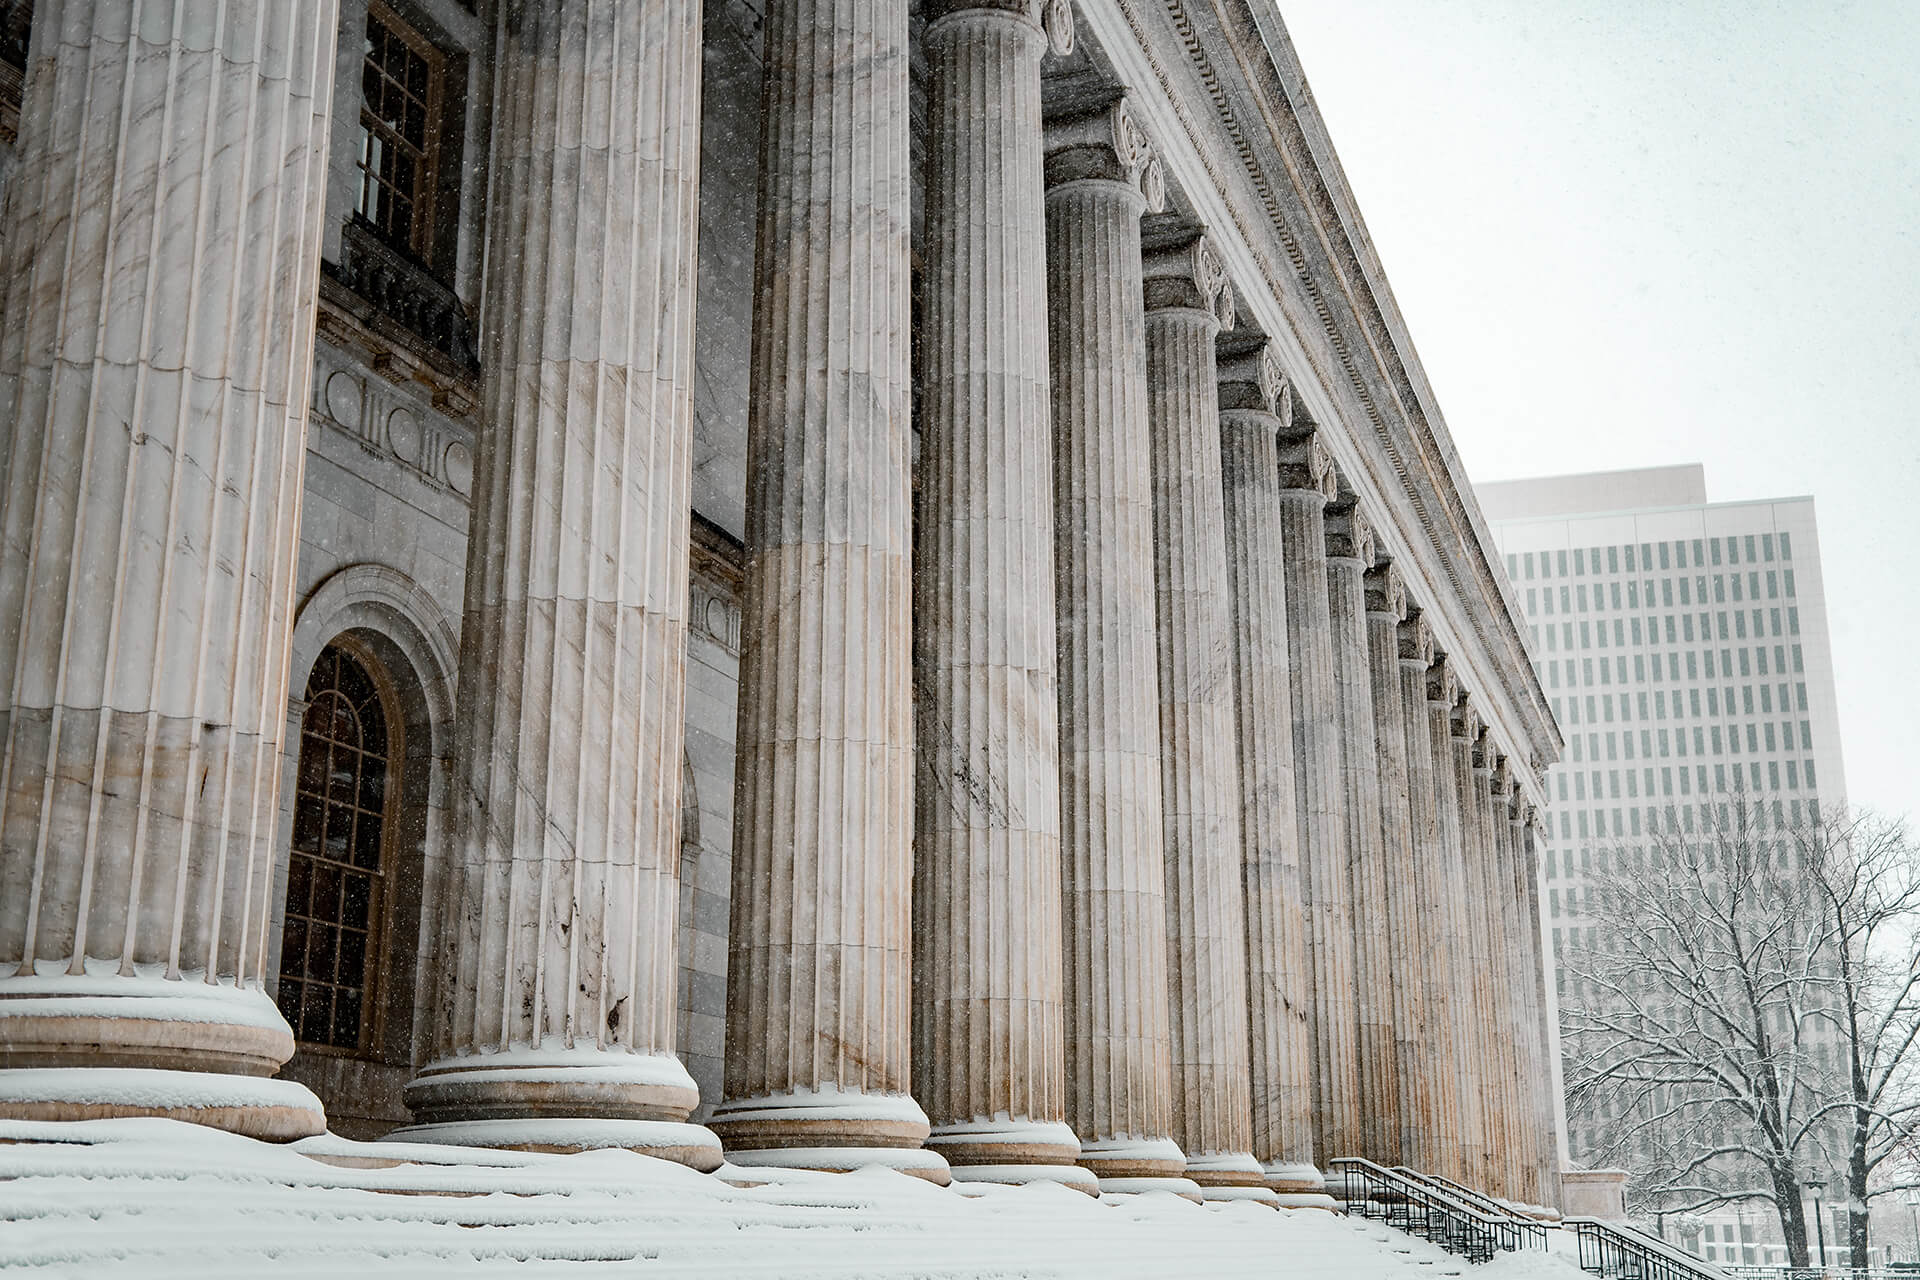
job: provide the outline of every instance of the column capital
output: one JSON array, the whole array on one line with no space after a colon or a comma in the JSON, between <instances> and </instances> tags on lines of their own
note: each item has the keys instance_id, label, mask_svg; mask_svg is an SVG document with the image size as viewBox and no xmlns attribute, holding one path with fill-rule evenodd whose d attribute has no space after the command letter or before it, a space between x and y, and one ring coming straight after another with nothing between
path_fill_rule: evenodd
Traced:
<instances>
[{"instance_id":1,"label":"column capital","mask_svg":"<svg viewBox=\"0 0 1920 1280\"><path fill-rule=\"evenodd\" d=\"M1427 698L1431 708L1448 712L1449 716L1458 697L1457 677L1446 655L1436 649L1427 676Z\"/></svg>"},{"instance_id":2,"label":"column capital","mask_svg":"<svg viewBox=\"0 0 1920 1280\"><path fill-rule=\"evenodd\" d=\"M1341 493L1329 502L1326 514L1326 533L1329 559L1357 560L1365 567L1375 561L1375 539L1371 521L1356 498L1349 494Z\"/></svg>"},{"instance_id":3,"label":"column capital","mask_svg":"<svg viewBox=\"0 0 1920 1280\"><path fill-rule=\"evenodd\" d=\"M1280 484L1283 490L1310 491L1318 494L1323 501L1330 503L1338 496L1337 480L1331 456L1316 434L1310 431L1306 436L1281 441L1278 450ZM1286 421L1282 418L1283 435Z\"/></svg>"},{"instance_id":4,"label":"column capital","mask_svg":"<svg viewBox=\"0 0 1920 1280\"><path fill-rule=\"evenodd\" d=\"M1063 57L1071 53L1075 42L1075 23L1070 0L927 0L922 10L930 28L945 18L963 15L999 14L1027 20L1045 35L1051 52Z\"/></svg>"},{"instance_id":5,"label":"column capital","mask_svg":"<svg viewBox=\"0 0 1920 1280\"><path fill-rule=\"evenodd\" d=\"M1044 134L1046 187L1050 190L1078 181L1112 181L1132 186L1143 198L1146 212L1158 213L1166 207L1165 174L1147 135L1132 114L1124 92L1101 98L1079 99L1047 115Z\"/></svg>"},{"instance_id":6,"label":"column capital","mask_svg":"<svg viewBox=\"0 0 1920 1280\"><path fill-rule=\"evenodd\" d=\"M1476 743L1481 731L1480 713L1472 706L1471 695L1466 691L1457 689L1451 711L1450 730L1452 739L1458 744L1471 747Z\"/></svg>"},{"instance_id":7,"label":"column capital","mask_svg":"<svg viewBox=\"0 0 1920 1280\"><path fill-rule=\"evenodd\" d=\"M1236 332L1222 334L1216 345L1218 387L1221 410L1249 410L1271 414L1285 422L1291 419L1292 387L1270 339L1258 332Z\"/></svg>"},{"instance_id":8,"label":"column capital","mask_svg":"<svg viewBox=\"0 0 1920 1280\"><path fill-rule=\"evenodd\" d=\"M1514 790L1514 781L1512 777L1509 760L1506 755L1493 749L1489 743L1487 754L1490 759L1491 789L1496 800L1509 800Z\"/></svg>"},{"instance_id":9,"label":"column capital","mask_svg":"<svg viewBox=\"0 0 1920 1280\"><path fill-rule=\"evenodd\" d=\"M1409 609L1403 577L1390 559L1377 558L1370 569L1365 572L1363 580L1367 613L1387 618L1397 624L1406 621Z\"/></svg>"},{"instance_id":10,"label":"column capital","mask_svg":"<svg viewBox=\"0 0 1920 1280\"><path fill-rule=\"evenodd\" d=\"M1424 672L1434 664L1435 646L1431 626L1420 607L1409 604L1399 627L1399 655L1402 666Z\"/></svg>"},{"instance_id":11,"label":"column capital","mask_svg":"<svg viewBox=\"0 0 1920 1280\"><path fill-rule=\"evenodd\" d=\"M1486 722L1476 714L1475 719L1476 732L1472 736L1472 767L1476 776L1491 777L1493 750L1488 728Z\"/></svg>"},{"instance_id":12,"label":"column capital","mask_svg":"<svg viewBox=\"0 0 1920 1280\"><path fill-rule=\"evenodd\" d=\"M1193 309L1213 314L1222 330L1231 328L1236 319L1234 297L1219 250L1203 227L1177 226L1143 236L1143 280L1146 311Z\"/></svg>"}]
</instances>

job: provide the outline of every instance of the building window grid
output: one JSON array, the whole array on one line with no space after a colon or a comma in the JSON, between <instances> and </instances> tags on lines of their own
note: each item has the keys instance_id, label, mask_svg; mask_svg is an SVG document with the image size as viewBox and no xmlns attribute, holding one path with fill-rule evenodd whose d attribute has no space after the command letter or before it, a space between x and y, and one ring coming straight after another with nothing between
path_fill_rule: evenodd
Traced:
<instances>
[{"instance_id":1,"label":"building window grid","mask_svg":"<svg viewBox=\"0 0 1920 1280\"><path fill-rule=\"evenodd\" d=\"M371 0L368 12L366 50L362 68L359 213L385 242L430 263L436 215L439 162L439 125L445 66L443 54L378 0Z\"/></svg>"}]
</instances>

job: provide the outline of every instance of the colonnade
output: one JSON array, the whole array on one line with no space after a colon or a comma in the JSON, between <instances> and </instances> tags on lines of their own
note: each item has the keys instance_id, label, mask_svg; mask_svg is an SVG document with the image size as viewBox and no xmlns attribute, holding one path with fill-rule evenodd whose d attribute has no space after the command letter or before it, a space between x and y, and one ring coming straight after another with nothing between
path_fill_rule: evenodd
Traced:
<instances>
[{"instance_id":1,"label":"colonnade","mask_svg":"<svg viewBox=\"0 0 1920 1280\"><path fill-rule=\"evenodd\" d=\"M1074 41L1065 0L946 0L925 7L929 83L918 417L914 420L906 7L769 0L749 427L746 559L725 1086L705 1128L675 1046L672 960L687 587L700 36L696 2L506 4L497 60L480 463L474 491L456 728L455 858L439 930L429 1055L409 1089L414 1138L494 1146L627 1146L693 1164L839 1169L879 1162L936 1182L1056 1180L1082 1188L1319 1205L1330 1158L1412 1164L1536 1203L1555 1195L1532 813L1428 623L1269 341L1236 315L1235 286L1205 230L1171 215L1154 145L1118 91L1042 105L1041 59ZM66 40L36 43L15 185L68 196L8 205L0 362L5 472L0 664L14 679L0 767L0 1115L68 1116L148 1112L119 1074L93 1091L43 1067L118 1065L197 1080L168 1111L274 1138L314 1131L319 1107L300 1088L265 1079L293 1046L260 986L291 601L333 36L332 5L270 6L207 58L204 108L231 146L108 134L117 103L55 111L80 62L126 75L132 44L197 48L190 9L129 0L53 0ZM184 230L196 237L139 265L123 246ZM119 191L104 228L72 193ZM139 128L180 127L172 113L134 111Z\"/></svg>"}]
</instances>

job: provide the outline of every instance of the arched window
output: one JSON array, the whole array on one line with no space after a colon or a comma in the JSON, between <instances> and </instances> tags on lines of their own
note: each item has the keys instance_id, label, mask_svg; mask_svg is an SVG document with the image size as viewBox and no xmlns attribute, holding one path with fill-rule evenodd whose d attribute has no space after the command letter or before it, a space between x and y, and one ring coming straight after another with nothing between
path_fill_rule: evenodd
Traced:
<instances>
[{"instance_id":1,"label":"arched window","mask_svg":"<svg viewBox=\"0 0 1920 1280\"><path fill-rule=\"evenodd\" d=\"M366 659L339 641L323 650L308 681L298 765L278 994L280 1008L300 1042L362 1052L376 1044L382 934L393 808L388 799L398 794L399 724L390 711L391 701Z\"/></svg>"}]
</instances>

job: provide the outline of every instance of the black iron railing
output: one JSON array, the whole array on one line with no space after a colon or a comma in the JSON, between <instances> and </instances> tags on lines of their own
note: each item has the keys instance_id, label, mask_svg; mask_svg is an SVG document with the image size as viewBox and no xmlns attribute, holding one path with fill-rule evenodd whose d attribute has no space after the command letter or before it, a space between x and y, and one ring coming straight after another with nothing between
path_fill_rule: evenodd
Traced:
<instances>
[{"instance_id":1,"label":"black iron railing","mask_svg":"<svg viewBox=\"0 0 1920 1280\"><path fill-rule=\"evenodd\" d=\"M1561 1225L1577 1235L1579 1265L1589 1273L1613 1280L1726 1280L1727 1273L1705 1261L1626 1225L1587 1218L1567 1218Z\"/></svg>"},{"instance_id":2,"label":"black iron railing","mask_svg":"<svg viewBox=\"0 0 1920 1280\"><path fill-rule=\"evenodd\" d=\"M1510 1222L1526 1243L1520 1247L1546 1249L1548 1239L1545 1226L1510 1206L1437 1173L1422 1172L1405 1167L1396 1167L1393 1172L1422 1183L1444 1194L1450 1195L1476 1209L1488 1218Z\"/></svg>"},{"instance_id":3,"label":"black iron railing","mask_svg":"<svg viewBox=\"0 0 1920 1280\"><path fill-rule=\"evenodd\" d=\"M464 306L455 292L432 276L425 266L385 242L366 222L356 216L343 225L338 263L325 263L326 272L391 320L399 324L469 371L478 367L472 328Z\"/></svg>"},{"instance_id":4,"label":"black iron railing","mask_svg":"<svg viewBox=\"0 0 1920 1280\"><path fill-rule=\"evenodd\" d=\"M1373 1218L1437 1244L1444 1249L1473 1262L1489 1261L1496 1252L1545 1247L1545 1236L1535 1223L1522 1224L1509 1215L1491 1216L1453 1194L1424 1181L1357 1157L1330 1160L1335 1192L1350 1215Z\"/></svg>"}]
</instances>

